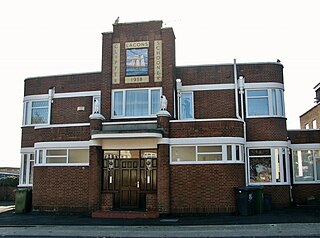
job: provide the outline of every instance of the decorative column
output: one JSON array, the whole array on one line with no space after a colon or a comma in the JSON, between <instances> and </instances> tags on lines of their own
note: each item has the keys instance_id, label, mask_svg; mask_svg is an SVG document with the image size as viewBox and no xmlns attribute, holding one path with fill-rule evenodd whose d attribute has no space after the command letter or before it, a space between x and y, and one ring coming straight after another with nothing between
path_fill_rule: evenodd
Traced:
<instances>
[{"instance_id":1,"label":"decorative column","mask_svg":"<svg viewBox=\"0 0 320 238\"><path fill-rule=\"evenodd\" d=\"M160 214L166 214L170 213L170 165L169 163L170 159L169 152L169 148L170 148L168 144L158 144L158 165L157 169L158 173L157 180L157 186L158 210ZM171 115L166 109L161 106L161 111L157 115L157 127L163 129L163 138L169 138L170 130L170 122L169 122Z\"/></svg>"}]
</instances>

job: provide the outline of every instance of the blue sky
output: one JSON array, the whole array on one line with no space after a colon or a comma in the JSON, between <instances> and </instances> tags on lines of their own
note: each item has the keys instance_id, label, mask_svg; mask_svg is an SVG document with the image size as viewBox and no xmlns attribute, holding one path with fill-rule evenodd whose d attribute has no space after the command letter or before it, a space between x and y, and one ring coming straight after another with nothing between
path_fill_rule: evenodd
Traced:
<instances>
[{"instance_id":1,"label":"blue sky","mask_svg":"<svg viewBox=\"0 0 320 238\"><path fill-rule=\"evenodd\" d=\"M320 82L319 72L320 64L320 37L318 32L320 19L316 0L297 1L281 0L259 1L255 0L228 0L220 1L200 0L192 2L172 1L165 0L159 1L142 0L138 1L60 0L51 1L29 0L5 0L0 2L0 75L2 84L0 88L2 116L0 124L4 142L0 166L20 166L21 126L24 79L29 77L62 74L101 71L101 33L112 31L112 25L119 15L120 22L163 20L163 27L172 27L176 37L176 65L195 65L232 63L235 58L238 63L261 62L275 62L279 58L284 66L286 115L289 130L299 128L299 116L315 105L314 100L315 94L313 87Z\"/></svg>"}]
</instances>

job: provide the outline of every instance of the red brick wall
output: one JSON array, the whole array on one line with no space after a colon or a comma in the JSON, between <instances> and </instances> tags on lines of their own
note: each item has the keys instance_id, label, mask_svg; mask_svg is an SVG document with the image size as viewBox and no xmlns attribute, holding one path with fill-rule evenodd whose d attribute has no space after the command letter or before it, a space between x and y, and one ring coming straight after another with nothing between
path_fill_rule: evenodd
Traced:
<instances>
[{"instance_id":1,"label":"red brick wall","mask_svg":"<svg viewBox=\"0 0 320 238\"><path fill-rule=\"evenodd\" d=\"M219 90L215 91L194 91L194 117L198 119L223 118L236 118L235 111L235 95L234 90Z\"/></svg>"},{"instance_id":2,"label":"red brick wall","mask_svg":"<svg viewBox=\"0 0 320 238\"><path fill-rule=\"evenodd\" d=\"M304 130L307 123L309 125L309 129L319 129L320 127L320 104L317 104L317 105L313 107L305 113L304 114L300 116L300 128ZM316 122L316 126L317 127L313 128L313 123L314 119Z\"/></svg>"},{"instance_id":3,"label":"red brick wall","mask_svg":"<svg viewBox=\"0 0 320 238\"><path fill-rule=\"evenodd\" d=\"M243 186L244 184L245 173L243 164L238 165L234 164L226 165L227 164L219 165L217 164L213 165L170 165L170 175L171 179L170 183L171 193L171 213L215 213L234 212L236 208L235 187Z\"/></svg>"},{"instance_id":4,"label":"red brick wall","mask_svg":"<svg viewBox=\"0 0 320 238\"><path fill-rule=\"evenodd\" d=\"M51 120L51 124L59 124L76 123L80 123L89 122L89 117L92 113L92 101L93 101L92 97L74 97L72 98L66 98L54 99L52 105ZM84 106L86 110L82 111L77 111L77 107L79 107L80 106Z\"/></svg>"},{"instance_id":5,"label":"red brick wall","mask_svg":"<svg viewBox=\"0 0 320 238\"><path fill-rule=\"evenodd\" d=\"M88 212L89 191L88 193L89 167L65 166L57 166L55 167L34 167L34 179L32 195L32 201L33 209L38 210L43 210L75 212Z\"/></svg>"},{"instance_id":6,"label":"red brick wall","mask_svg":"<svg viewBox=\"0 0 320 238\"><path fill-rule=\"evenodd\" d=\"M270 82L283 83L283 65L278 63L255 63L251 64L239 64L237 68L238 70L238 75L243 75L245 78L245 82L248 83L255 83Z\"/></svg>"},{"instance_id":7,"label":"red brick wall","mask_svg":"<svg viewBox=\"0 0 320 238\"><path fill-rule=\"evenodd\" d=\"M34 127L26 127L22 128L22 138L21 147L34 147L34 143L38 142L57 141L86 141L90 140L90 135L89 124L88 126L74 127L64 127L54 128L36 129L35 131Z\"/></svg>"},{"instance_id":8,"label":"red brick wall","mask_svg":"<svg viewBox=\"0 0 320 238\"><path fill-rule=\"evenodd\" d=\"M185 137L239 137L243 137L243 123L239 121L208 121L200 122L191 121L189 122L178 122L170 123L170 137L174 138Z\"/></svg>"},{"instance_id":9,"label":"red brick wall","mask_svg":"<svg viewBox=\"0 0 320 238\"><path fill-rule=\"evenodd\" d=\"M55 87L55 92L58 93L68 92L89 91L93 91L100 90L101 86L101 75L100 71L95 73L73 74L67 75L39 77L29 78L25 80L25 84L24 95L28 95L47 94L49 89L50 88Z\"/></svg>"},{"instance_id":10,"label":"red brick wall","mask_svg":"<svg viewBox=\"0 0 320 238\"><path fill-rule=\"evenodd\" d=\"M320 184L297 184L293 185L293 193L294 203L299 204L306 204L309 197L310 198L312 196L319 201L320 199Z\"/></svg>"},{"instance_id":11,"label":"red brick wall","mask_svg":"<svg viewBox=\"0 0 320 238\"><path fill-rule=\"evenodd\" d=\"M271 195L272 207L276 208L285 207L289 207L290 205L290 186L288 185L279 185L275 186L264 186L264 193L269 194Z\"/></svg>"},{"instance_id":12,"label":"red brick wall","mask_svg":"<svg viewBox=\"0 0 320 238\"><path fill-rule=\"evenodd\" d=\"M320 130L289 130L288 133L289 139L290 139L292 144L296 144L313 143L320 143Z\"/></svg>"},{"instance_id":13,"label":"red brick wall","mask_svg":"<svg viewBox=\"0 0 320 238\"><path fill-rule=\"evenodd\" d=\"M246 119L247 123L247 140L250 141L285 141L287 140L286 119L284 118L255 118L253 119Z\"/></svg>"}]
</instances>

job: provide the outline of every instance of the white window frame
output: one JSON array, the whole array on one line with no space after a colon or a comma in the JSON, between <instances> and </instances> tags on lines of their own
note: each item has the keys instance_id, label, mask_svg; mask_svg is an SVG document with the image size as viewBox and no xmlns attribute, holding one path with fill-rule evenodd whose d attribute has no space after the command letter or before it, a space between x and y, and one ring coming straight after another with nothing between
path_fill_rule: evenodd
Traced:
<instances>
[{"instance_id":1,"label":"white window frame","mask_svg":"<svg viewBox=\"0 0 320 238\"><path fill-rule=\"evenodd\" d=\"M247 148L247 156L248 160L247 167L248 174L247 175L248 184L251 185L285 185L290 184L289 175L290 174L289 163L288 148L279 146L280 147L251 147ZM258 158L259 156L250 156L249 151L252 149L256 150L263 149L261 150L268 149L270 150L270 155L263 155L260 157L270 157L271 161L271 171L272 181L270 182L251 182L250 179L250 160L252 157L254 158ZM276 180L276 174L277 170L276 163L276 155L275 150L278 149L279 151L284 149L285 157L285 161L283 161L283 157L280 157L280 180L282 181L278 182ZM284 173L285 175L287 177L284 177ZM285 167L284 169L284 165L285 163Z\"/></svg>"},{"instance_id":2,"label":"white window frame","mask_svg":"<svg viewBox=\"0 0 320 238\"><path fill-rule=\"evenodd\" d=\"M89 152L88 155L89 157L90 155L89 148L79 147L65 148L67 147L62 148L61 146L61 148L55 147L57 148L43 148L35 149L35 166L88 166L89 164L89 160L90 158L88 157L88 162L86 163L70 163L69 160L69 156L70 150L86 150ZM47 163L47 158L49 158L50 157L55 157L66 158L66 162L64 163ZM51 151L54 150L66 150L66 155L51 156L47 156L47 151ZM40 161L40 157L42 156L42 161Z\"/></svg>"},{"instance_id":3,"label":"white window frame","mask_svg":"<svg viewBox=\"0 0 320 238\"><path fill-rule=\"evenodd\" d=\"M24 101L23 108L23 126L30 126L45 125L49 125L51 120L51 101L47 99L39 99L37 100L30 100ZM41 101L47 101L48 103L48 114L47 123L37 123L33 124L31 123L32 117L32 103L35 102L39 102Z\"/></svg>"},{"instance_id":4,"label":"white window frame","mask_svg":"<svg viewBox=\"0 0 320 238\"><path fill-rule=\"evenodd\" d=\"M230 143L226 144L196 144L198 145L192 144L193 145L187 144L181 144L171 145L170 148L170 164L222 164L243 164L244 162L244 146L241 144L233 144ZM195 153L196 157L195 160L189 161L173 161L173 156L172 151L174 147L195 147ZM222 160L216 161L198 161L198 155L200 154L222 154ZM202 147L200 146L221 146L222 148L222 152L204 152L202 153L198 152L198 147ZM227 146L231 146L232 156L232 160L228 160L227 157ZM236 155L236 146L239 146L239 152L240 160L237 160Z\"/></svg>"},{"instance_id":5,"label":"white window frame","mask_svg":"<svg viewBox=\"0 0 320 238\"><path fill-rule=\"evenodd\" d=\"M179 110L180 108L179 115L179 119L182 120L193 120L194 118L194 92L192 91L184 91L180 93L179 100ZM182 95L184 94L191 94L191 117L189 118L182 118Z\"/></svg>"},{"instance_id":6,"label":"white window frame","mask_svg":"<svg viewBox=\"0 0 320 238\"><path fill-rule=\"evenodd\" d=\"M250 89L246 89L245 97L246 103L246 116L247 118L268 117L285 117L285 111L284 94L284 90L279 88L251 88ZM259 97L268 98L268 109L269 113L265 115L249 115L249 100L254 98L258 98ZM248 91L264 91L262 90L267 91L267 96L260 96L252 97L248 96ZM274 92L276 97L276 102L274 102ZM276 107L276 112L274 112L274 107L273 109L274 104Z\"/></svg>"},{"instance_id":7,"label":"white window frame","mask_svg":"<svg viewBox=\"0 0 320 238\"><path fill-rule=\"evenodd\" d=\"M20 171L19 182L19 186L32 186L32 181L30 181L30 176L32 172L33 174L33 168L35 164L35 154L30 152L24 152L26 153L21 153L21 162ZM31 162L33 162L33 166L31 166ZM23 180L25 175L25 183ZM25 163L25 158L26 160L26 161ZM24 167L25 164L26 163L26 167L25 165ZM25 157L26 155L26 158Z\"/></svg>"},{"instance_id":8,"label":"white window frame","mask_svg":"<svg viewBox=\"0 0 320 238\"><path fill-rule=\"evenodd\" d=\"M153 87L151 88L138 88L122 89L118 89L112 90L112 94L111 111L111 117L112 119L131 118L155 118L156 116L156 114L152 114L151 107L151 91L155 90L159 90L160 92L160 96L162 95L162 88L160 87ZM126 110L125 105L126 101L126 92L129 91L138 91L141 90L148 90L148 115L142 116L126 116ZM122 113L124 114L117 116L119 115L114 115L114 96L115 92L122 92L122 103L123 101L122 109ZM159 104L160 102L160 98L159 99Z\"/></svg>"},{"instance_id":9,"label":"white window frame","mask_svg":"<svg viewBox=\"0 0 320 238\"><path fill-rule=\"evenodd\" d=\"M319 184L320 182L320 174L317 174L317 163L316 159L314 155L314 151L319 150L320 150L320 148L316 149L317 148L312 149L308 148L301 148L297 149L293 149L292 154L292 158L293 178L293 183L296 184ZM311 181L296 181L295 172L295 167L294 165L295 161L293 157L294 151L312 151L313 167L314 179Z\"/></svg>"}]
</instances>

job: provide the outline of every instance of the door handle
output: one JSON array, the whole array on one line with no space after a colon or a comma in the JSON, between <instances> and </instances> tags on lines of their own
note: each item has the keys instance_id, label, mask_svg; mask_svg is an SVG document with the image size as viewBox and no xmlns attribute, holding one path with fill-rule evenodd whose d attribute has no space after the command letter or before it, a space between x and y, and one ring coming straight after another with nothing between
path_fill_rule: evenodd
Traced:
<instances>
[{"instance_id":1,"label":"door handle","mask_svg":"<svg viewBox=\"0 0 320 238\"><path fill-rule=\"evenodd\" d=\"M137 186L138 189L140 186L140 182L138 180L136 184Z\"/></svg>"}]
</instances>

